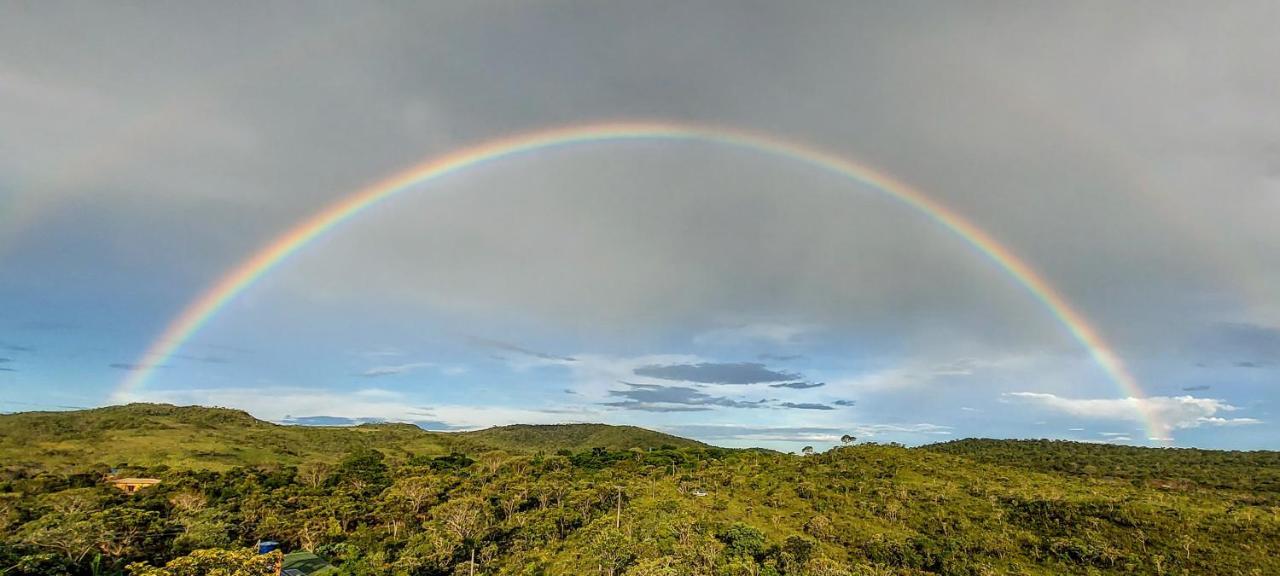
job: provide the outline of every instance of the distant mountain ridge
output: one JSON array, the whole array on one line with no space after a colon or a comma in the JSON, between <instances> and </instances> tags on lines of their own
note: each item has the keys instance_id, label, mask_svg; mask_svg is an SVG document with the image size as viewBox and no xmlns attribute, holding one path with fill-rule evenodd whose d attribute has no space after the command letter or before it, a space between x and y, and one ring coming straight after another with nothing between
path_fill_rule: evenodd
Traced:
<instances>
[{"instance_id":1,"label":"distant mountain ridge","mask_svg":"<svg viewBox=\"0 0 1280 576\"><path fill-rule=\"evenodd\" d=\"M357 446L374 446L392 458L441 455L456 451L472 453L488 450L523 452L579 451L599 447L614 450L659 448L665 446L680 448L708 446L697 441L636 427L599 424L516 425L465 432L433 432L402 423L368 423L352 426L320 426L282 425L260 420L241 410L211 407L139 403L82 410L51 412L28 412L0 415L0 462L64 466L93 462L152 466L162 464L177 468L201 468L222 469L239 465L281 464L291 465L309 461L334 461Z\"/></svg>"},{"instance_id":2,"label":"distant mountain ridge","mask_svg":"<svg viewBox=\"0 0 1280 576\"><path fill-rule=\"evenodd\" d=\"M494 427L460 434L477 442L512 451L548 451L565 450L576 451L598 447L613 449L648 448L659 448L666 446L677 448L693 447L704 448L710 446L704 443L639 427L584 423L541 425L520 424Z\"/></svg>"}]
</instances>

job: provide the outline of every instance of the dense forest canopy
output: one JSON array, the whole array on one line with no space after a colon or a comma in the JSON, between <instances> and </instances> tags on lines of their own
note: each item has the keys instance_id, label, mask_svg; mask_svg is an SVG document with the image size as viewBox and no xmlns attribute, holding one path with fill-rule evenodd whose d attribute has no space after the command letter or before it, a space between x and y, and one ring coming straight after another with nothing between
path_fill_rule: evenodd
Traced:
<instances>
[{"instance_id":1,"label":"dense forest canopy","mask_svg":"<svg viewBox=\"0 0 1280 576\"><path fill-rule=\"evenodd\" d=\"M1072 443L969 440L916 448L855 442L811 456L716 448L639 429L606 426L518 427L463 434L436 434L398 425L328 428L274 426L234 411L139 405L75 413L32 413L0 417L0 575L193 574L240 561L243 574L273 573L275 558L246 551L258 541L278 540L286 551L310 550L344 573L381 575L540 574L811 576L853 574L1280 574L1280 499L1276 453L1145 449ZM161 483L130 495L103 482L109 476L157 477Z\"/></svg>"}]
</instances>

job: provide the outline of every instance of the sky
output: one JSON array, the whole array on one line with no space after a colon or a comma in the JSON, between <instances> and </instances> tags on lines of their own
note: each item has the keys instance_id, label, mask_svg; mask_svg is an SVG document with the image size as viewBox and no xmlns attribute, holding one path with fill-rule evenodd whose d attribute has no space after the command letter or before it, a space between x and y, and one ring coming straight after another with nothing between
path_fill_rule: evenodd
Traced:
<instances>
[{"instance_id":1,"label":"sky","mask_svg":"<svg viewBox=\"0 0 1280 576\"><path fill-rule=\"evenodd\" d=\"M55 410L137 401L233 407L281 423L413 422L437 431L516 423L600 422L637 425L724 445L794 449L835 445L841 436L914 445L968 437L1047 438L1157 446L1270 449L1280 447L1280 78L1277 3L1131 2L600 3L508 2L10 4L0 20L0 411ZM1094 330L1139 386L1128 390L1024 283L953 231L888 193L797 160L712 142L647 139L587 142L490 161L411 187L321 234L230 299L169 356L146 356L170 324L207 289L301 221L393 174L466 147L541 130L623 121L720 126L806 144L898 180L973 224L1026 264ZM147 365L155 366L139 387L121 385Z\"/></svg>"}]
</instances>

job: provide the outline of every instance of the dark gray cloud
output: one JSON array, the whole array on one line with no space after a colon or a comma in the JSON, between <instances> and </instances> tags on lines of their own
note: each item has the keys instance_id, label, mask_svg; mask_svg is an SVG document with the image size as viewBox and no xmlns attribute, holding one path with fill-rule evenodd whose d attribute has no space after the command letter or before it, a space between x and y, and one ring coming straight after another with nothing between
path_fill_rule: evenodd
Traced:
<instances>
[{"instance_id":1,"label":"dark gray cloud","mask_svg":"<svg viewBox=\"0 0 1280 576\"><path fill-rule=\"evenodd\" d=\"M837 400L832 403L835 405L844 407L848 407L856 405L856 401L852 400L845 400Z\"/></svg>"},{"instance_id":2,"label":"dark gray cloud","mask_svg":"<svg viewBox=\"0 0 1280 576\"><path fill-rule=\"evenodd\" d=\"M489 338L475 337L471 337L467 340L475 346L505 351L540 359L545 360L561 362L577 362L575 358L564 356L560 356L534 350L509 342ZM499 356L494 358L506 360Z\"/></svg>"},{"instance_id":3,"label":"dark gray cloud","mask_svg":"<svg viewBox=\"0 0 1280 576\"><path fill-rule=\"evenodd\" d=\"M833 406L819 403L802 403L784 402L779 404L779 406L792 409L811 410L834 410Z\"/></svg>"},{"instance_id":4,"label":"dark gray cloud","mask_svg":"<svg viewBox=\"0 0 1280 576\"><path fill-rule=\"evenodd\" d=\"M0 175L18 185L0 216L0 259L46 287L91 278L94 302L157 294L138 316L159 319L213 263L233 263L313 211L383 176L457 148L525 130L620 118L655 118L737 126L813 143L892 175L967 218L1019 255L1098 328L1139 375L1160 373L1161 354L1195 340L1205 318L1250 318L1260 326L1280 326L1280 237L1274 224L1280 71L1266 55L1280 53L1272 3L1245 0L1227 11L1211 5L1035 3L1012 10L1001 4L763 3L729 17L714 3L607 3L580 10L560 3L379 3L293 7L158 4L145 7L32 3L0 22ZM838 347L889 362L916 355L921 365L958 356L1086 356L1055 318L987 258L934 221L878 191L793 162L715 145L623 142L557 149L486 164L371 208L257 289L261 314L225 314L225 333L269 324L273 301L302 304L320 292L333 318L354 310L430 320L432 329L504 335L512 324L554 337L524 342L535 349L590 341L574 351L644 352L637 343L712 357L741 358L787 344L740 343L733 351L671 349L703 330L761 317L822 326L797 343L815 359ZM951 398L912 391L893 413L953 412ZM110 250L61 250L89 220L110 239ZM1235 347L1203 360L1227 369L1233 361L1276 362ZM23 318L48 295L5 304L0 317ZM1104 373L1091 369L1084 386L1107 387ZM151 271L146 291L132 285L139 269Z\"/></svg>"},{"instance_id":5,"label":"dark gray cloud","mask_svg":"<svg viewBox=\"0 0 1280 576\"><path fill-rule=\"evenodd\" d=\"M518 131L599 119L653 117L749 127L827 146L907 180L1013 247L1122 342L1183 337L1177 307L1211 293L1235 300L1236 283L1274 287L1280 243L1261 209L1275 174L1273 135L1280 123L1270 92L1278 72L1252 63L1279 42L1252 9L1226 12L1184 7L1154 19L1143 6L1116 9L1105 22L1085 7L1060 3L992 16L999 7L939 7L926 18L918 7L846 3L804 7L764 6L729 20L712 6L682 5L677 12L626 3L571 11L538 2L503 8L468 3L466 8L423 4L271 10L163 9L76 15L44 4L0 23L5 131L0 169L23 185L16 204L30 234L58 235L37 217L84 199L145 208L108 213L122 262L100 262L100 273L158 260L190 272L190 251L231 261L299 217L300 207L319 206L402 167L466 144ZM513 310L561 325L615 334L755 313L831 325L831 334L931 335L930 348L958 340L1040 349L1061 346L1063 331L1001 271L935 223L869 189L775 159L715 147L672 145L657 150L620 144L543 155L470 173L445 195L406 195L354 222L320 259L300 258L280 290L326 289L364 301L383 296L388 304L446 305L460 316L502 316ZM1237 201L1216 204L1197 192L1225 178ZM164 223L187 228L182 246L166 246ZM1200 110L1214 122L1186 123L1188 109ZM60 53L46 49L55 35L64 38ZM126 73L146 61L146 78Z\"/></svg>"},{"instance_id":6,"label":"dark gray cloud","mask_svg":"<svg viewBox=\"0 0 1280 576\"><path fill-rule=\"evenodd\" d=\"M4 357L0 357L0 363L6 363L13 362L11 358Z\"/></svg>"},{"instance_id":7,"label":"dark gray cloud","mask_svg":"<svg viewBox=\"0 0 1280 576\"><path fill-rule=\"evenodd\" d=\"M17 372L18 370L13 368L7 367L0 367L0 371L11 372Z\"/></svg>"},{"instance_id":8,"label":"dark gray cloud","mask_svg":"<svg viewBox=\"0 0 1280 576\"><path fill-rule=\"evenodd\" d=\"M741 408L760 408L766 404L767 400L751 401L736 400L726 397L710 395L690 387L650 385L623 382L628 388L624 390L611 390L608 395L626 399L616 402L603 403L604 405L623 409L652 412L681 412L710 410L714 407Z\"/></svg>"},{"instance_id":9,"label":"dark gray cloud","mask_svg":"<svg viewBox=\"0 0 1280 576\"><path fill-rule=\"evenodd\" d=\"M1280 363L1280 328L1250 323L1223 323L1213 326L1206 334L1202 335L1196 345L1197 351L1207 352L1214 355L1219 361L1225 361L1233 366L1247 368L1257 368L1267 364Z\"/></svg>"},{"instance_id":10,"label":"dark gray cloud","mask_svg":"<svg viewBox=\"0 0 1280 576\"><path fill-rule=\"evenodd\" d=\"M136 370L145 366L137 363L129 363L119 362L108 364L109 369L110 368L121 370ZM166 367L163 365L158 365L153 368L161 368Z\"/></svg>"},{"instance_id":11,"label":"dark gray cloud","mask_svg":"<svg viewBox=\"0 0 1280 576\"><path fill-rule=\"evenodd\" d=\"M784 354L762 353L757 355L758 360L767 361L785 362L805 359L807 357L802 354Z\"/></svg>"},{"instance_id":12,"label":"dark gray cloud","mask_svg":"<svg viewBox=\"0 0 1280 576\"><path fill-rule=\"evenodd\" d=\"M34 352L35 348L28 346L12 344L5 343L7 344L0 344L0 348L10 351L17 352Z\"/></svg>"},{"instance_id":13,"label":"dark gray cloud","mask_svg":"<svg viewBox=\"0 0 1280 576\"><path fill-rule=\"evenodd\" d=\"M775 384L771 384L768 386L775 388L806 389L815 388L825 386L825 383L818 383L799 381L794 382L787 382Z\"/></svg>"},{"instance_id":14,"label":"dark gray cloud","mask_svg":"<svg viewBox=\"0 0 1280 576\"><path fill-rule=\"evenodd\" d=\"M732 439L764 435L772 437L781 437L791 439L808 439L814 436L822 436L837 435L845 433L844 429L832 427L781 426L777 427L742 425L711 425L690 424L671 427L666 430L682 436L704 439Z\"/></svg>"},{"instance_id":15,"label":"dark gray cloud","mask_svg":"<svg viewBox=\"0 0 1280 576\"><path fill-rule=\"evenodd\" d=\"M1208 390L1213 387L1209 385L1194 385L1190 386L1182 387L1181 390L1190 392L1197 391L1203 391Z\"/></svg>"},{"instance_id":16,"label":"dark gray cloud","mask_svg":"<svg viewBox=\"0 0 1280 576\"><path fill-rule=\"evenodd\" d=\"M643 366L633 370L636 375L668 380L693 382L709 384L750 384L798 380L801 376L797 374L768 369L764 364L747 362L738 363L713 363L654 365Z\"/></svg>"}]
</instances>

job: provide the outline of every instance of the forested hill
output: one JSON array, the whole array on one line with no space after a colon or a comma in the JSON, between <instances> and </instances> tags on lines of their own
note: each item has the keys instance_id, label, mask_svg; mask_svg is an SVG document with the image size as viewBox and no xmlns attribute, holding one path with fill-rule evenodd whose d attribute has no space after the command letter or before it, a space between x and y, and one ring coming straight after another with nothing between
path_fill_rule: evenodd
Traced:
<instances>
[{"instance_id":1,"label":"forested hill","mask_svg":"<svg viewBox=\"0 0 1280 576\"><path fill-rule=\"evenodd\" d=\"M219 408L142 403L74 411L17 413L0 416L0 462L54 470L86 463L125 464L144 466L164 465L175 468L219 470L241 465L294 465L305 462L335 462L354 448L373 445L394 461L417 456L437 456L454 452L476 453L494 449L515 452L599 449L622 450L633 448L703 447L699 442L635 427L597 424L537 425L506 426L467 432L430 432L408 424L365 424L348 427L279 425L259 420L242 411Z\"/></svg>"},{"instance_id":2,"label":"forested hill","mask_svg":"<svg viewBox=\"0 0 1280 576\"><path fill-rule=\"evenodd\" d=\"M1054 440L1011 440L965 439L924 446L924 450L955 455L979 462L1042 472L1087 477L1108 477L1148 483L1167 487L1182 484L1214 488L1280 492L1280 451L1227 451L1186 448L1153 448Z\"/></svg>"},{"instance_id":3,"label":"forested hill","mask_svg":"<svg viewBox=\"0 0 1280 576\"><path fill-rule=\"evenodd\" d=\"M579 451L599 447L613 449L670 447L675 448L694 447L709 447L705 444L692 440L632 426L616 426L597 424L562 424L558 425L510 425L463 433L459 435L475 442L507 450L556 452L560 450Z\"/></svg>"},{"instance_id":4,"label":"forested hill","mask_svg":"<svg viewBox=\"0 0 1280 576\"><path fill-rule=\"evenodd\" d=\"M247 550L260 540L278 540L286 551L309 550L347 574L379 576L537 575L684 576L854 576L1123 574L1260 576L1280 573L1280 493L1270 488L1277 454L1142 449L1055 442L963 441L917 448L865 443L802 456L758 450L726 450L633 428L599 426L507 427L472 433L432 433L405 424L325 428L274 425L231 410L136 405L70 413L21 414L0 417L0 576L188 576L218 573L210 562L256 562L262 569L220 572L256 576L278 574ZM108 484L112 466L118 476L151 478L160 482L129 495Z\"/></svg>"}]
</instances>

